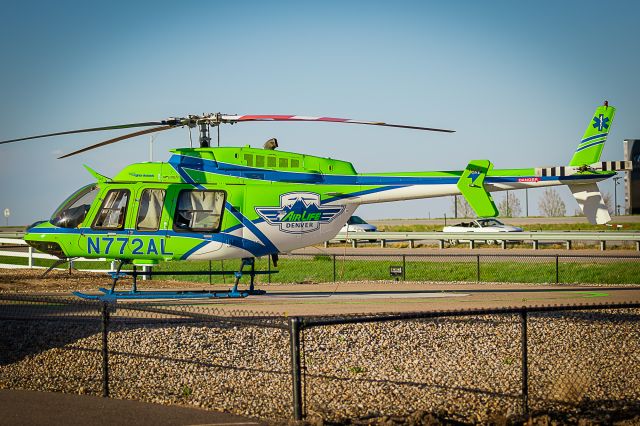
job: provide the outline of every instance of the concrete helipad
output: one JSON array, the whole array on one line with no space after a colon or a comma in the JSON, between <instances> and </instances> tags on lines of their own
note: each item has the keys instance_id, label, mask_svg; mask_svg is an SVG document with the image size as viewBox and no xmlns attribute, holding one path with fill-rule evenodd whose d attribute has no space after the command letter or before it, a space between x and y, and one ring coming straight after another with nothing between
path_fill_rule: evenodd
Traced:
<instances>
[{"instance_id":1,"label":"concrete helipad","mask_svg":"<svg viewBox=\"0 0 640 426\"><path fill-rule=\"evenodd\" d=\"M189 301L175 302L196 307L214 307L220 310L245 310L275 314L298 315L319 315L436 310L507 307L511 306L590 303L614 303L640 301L640 286L611 286L524 284L497 284L477 283L467 284L394 282L366 282L362 283L338 283L279 285L261 286L267 291L267 295L251 296L245 299L225 300Z\"/></svg>"}]
</instances>

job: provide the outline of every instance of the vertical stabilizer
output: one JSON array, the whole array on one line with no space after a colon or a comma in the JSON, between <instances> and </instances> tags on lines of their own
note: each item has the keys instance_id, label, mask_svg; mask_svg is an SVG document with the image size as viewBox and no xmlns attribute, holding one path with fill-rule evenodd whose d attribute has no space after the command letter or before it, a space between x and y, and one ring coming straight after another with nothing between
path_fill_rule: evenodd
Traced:
<instances>
[{"instance_id":1,"label":"vertical stabilizer","mask_svg":"<svg viewBox=\"0 0 640 426\"><path fill-rule=\"evenodd\" d=\"M597 108L581 140L569 165L574 166L583 166L598 162L600 157L614 118L615 112L615 108L611 106L605 101L604 105Z\"/></svg>"},{"instance_id":2,"label":"vertical stabilizer","mask_svg":"<svg viewBox=\"0 0 640 426\"><path fill-rule=\"evenodd\" d=\"M607 224L611 219L607 207L603 200L598 187L596 183L592 183L588 184L570 184L568 185L583 213L587 218L591 224Z\"/></svg>"},{"instance_id":3,"label":"vertical stabilizer","mask_svg":"<svg viewBox=\"0 0 640 426\"><path fill-rule=\"evenodd\" d=\"M491 196L484 186L484 181L487 174L494 166L489 160L473 160L467 166L459 180L457 186L476 214L480 217L496 217L499 213Z\"/></svg>"}]
</instances>

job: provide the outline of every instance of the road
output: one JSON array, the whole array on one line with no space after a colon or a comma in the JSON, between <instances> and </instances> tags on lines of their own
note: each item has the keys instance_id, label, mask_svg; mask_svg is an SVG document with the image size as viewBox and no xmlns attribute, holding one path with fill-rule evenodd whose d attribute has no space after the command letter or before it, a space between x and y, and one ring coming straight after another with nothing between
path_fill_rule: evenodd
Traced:
<instances>
[{"instance_id":1,"label":"road","mask_svg":"<svg viewBox=\"0 0 640 426\"><path fill-rule=\"evenodd\" d=\"M507 218L499 217L500 220L507 224L519 226L520 225L529 226L539 224L583 224L588 225L586 217L576 216L571 217L523 217ZM377 226L386 225L390 226L401 225L437 225L444 226L446 221L442 218L432 219L417 218L419 219L375 219L369 220L370 223ZM640 222L640 216L613 216L611 223L615 224L636 223ZM447 218L447 224L454 222L467 221L471 219L457 218ZM607 229L604 225L602 229Z\"/></svg>"}]
</instances>

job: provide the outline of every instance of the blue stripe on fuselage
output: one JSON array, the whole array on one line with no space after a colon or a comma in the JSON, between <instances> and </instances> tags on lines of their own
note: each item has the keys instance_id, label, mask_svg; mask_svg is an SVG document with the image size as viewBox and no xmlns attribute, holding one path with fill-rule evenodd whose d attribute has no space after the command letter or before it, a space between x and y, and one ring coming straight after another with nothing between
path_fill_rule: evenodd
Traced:
<instances>
[{"instance_id":1,"label":"blue stripe on fuselage","mask_svg":"<svg viewBox=\"0 0 640 426\"><path fill-rule=\"evenodd\" d=\"M200 167L197 171L249 179L303 184L311 182L308 176L320 177L321 181L316 180L316 184L337 185L385 186L385 188L368 189L323 200L323 204L328 202L352 197L378 191L383 191L411 185L428 185L457 184L460 176L381 176L359 175L330 175L262 169L217 162L210 160L204 160L196 162L180 162L179 158L185 156L173 155L170 161L173 165L188 164L189 168L196 165ZM522 178L538 177L540 181L549 181L558 180L560 177L550 176L523 176L487 176L484 183L495 183L516 182ZM575 175L571 176L563 176L562 180L590 179L603 177L600 175ZM218 164L223 167L218 169ZM255 177L260 174L260 178Z\"/></svg>"},{"instance_id":2,"label":"blue stripe on fuselage","mask_svg":"<svg viewBox=\"0 0 640 426\"><path fill-rule=\"evenodd\" d=\"M225 206L226 210L235 216L241 223L244 226L258 238L264 246L264 249L269 253L277 253L278 251L271 241L256 227L256 223L259 223L261 220L253 222L232 206L230 203L226 202ZM250 241L245 239L244 239L246 241Z\"/></svg>"},{"instance_id":3,"label":"blue stripe on fuselage","mask_svg":"<svg viewBox=\"0 0 640 426\"><path fill-rule=\"evenodd\" d=\"M153 232L136 233L134 229L112 230L96 230L89 228L33 228L31 233L38 234L81 234L89 236L92 235L112 235L125 236L130 239L138 237L180 237L197 239L201 241L196 247L191 249L181 257L183 259L210 242L217 242L246 250L255 256L261 256L266 254L275 253L263 245L247 239L229 234L225 232L211 234L205 233L166 231L162 230ZM212 236L203 239L204 234Z\"/></svg>"}]
</instances>

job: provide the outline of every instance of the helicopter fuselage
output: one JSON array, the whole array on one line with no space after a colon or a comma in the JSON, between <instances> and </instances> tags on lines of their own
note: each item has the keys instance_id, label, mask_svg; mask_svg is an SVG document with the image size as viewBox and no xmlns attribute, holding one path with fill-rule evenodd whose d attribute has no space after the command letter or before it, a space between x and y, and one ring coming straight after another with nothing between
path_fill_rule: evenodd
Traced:
<instances>
[{"instance_id":1,"label":"helicopter fuselage","mask_svg":"<svg viewBox=\"0 0 640 426\"><path fill-rule=\"evenodd\" d=\"M143 264L169 260L215 260L256 257L285 252L330 240L338 233L359 205L364 204L462 194L458 185L464 171L380 173L358 174L350 162L288 152L245 147L176 149L168 162L132 163L111 179L92 172L99 182L80 189L64 202L49 221L39 223L28 230L25 240L34 247L62 258L81 257L131 260ZM484 188L488 192L567 184L588 184L611 177L613 172L587 171L568 176L541 176L534 168L490 170L484 178Z\"/></svg>"}]
</instances>

